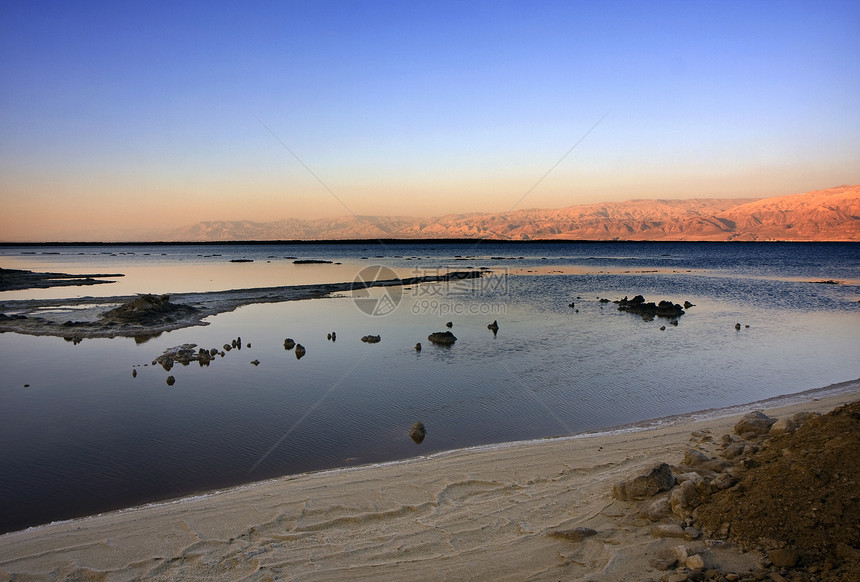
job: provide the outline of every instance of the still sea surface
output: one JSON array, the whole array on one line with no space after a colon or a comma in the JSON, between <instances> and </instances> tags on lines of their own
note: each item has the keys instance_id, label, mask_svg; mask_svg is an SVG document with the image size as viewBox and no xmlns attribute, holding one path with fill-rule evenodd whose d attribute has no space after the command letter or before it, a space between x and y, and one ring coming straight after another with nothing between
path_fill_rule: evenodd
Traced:
<instances>
[{"instance_id":1,"label":"still sea surface","mask_svg":"<svg viewBox=\"0 0 860 582\"><path fill-rule=\"evenodd\" d=\"M0 304L4 300L187 292L373 279L383 266L404 277L485 268L482 279L375 290L367 297L343 293L329 298L248 306L206 319L209 324L140 338L88 339L76 344L62 338L0 333L0 532L296 473L401 459L464 447L573 434L789 394L860 378L860 243L355 243L351 244L0 246L0 267L71 273L123 273L114 284L0 292ZM217 349L240 336L243 345L206 365L174 366L170 373L151 362L168 348L188 343ZM692 302L676 326L662 317L649 321L599 300L639 295L650 301ZM450 322L457 341L451 348L432 345L426 337ZM426 426L426 439L418 445L407 434L418 420ZM301 360L283 346L289 336L308 350ZM333 261L325 264L293 264L295 258ZM362 335L381 335L379 344L363 343ZM497 334L486 327L496 319Z\"/></svg>"}]
</instances>

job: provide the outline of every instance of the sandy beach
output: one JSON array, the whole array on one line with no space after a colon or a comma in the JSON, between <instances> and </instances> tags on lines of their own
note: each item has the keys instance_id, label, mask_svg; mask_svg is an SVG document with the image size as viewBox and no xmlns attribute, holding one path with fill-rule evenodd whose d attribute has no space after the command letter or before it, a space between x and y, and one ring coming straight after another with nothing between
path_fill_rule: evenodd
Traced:
<instances>
[{"instance_id":1,"label":"sandy beach","mask_svg":"<svg viewBox=\"0 0 860 582\"><path fill-rule=\"evenodd\" d=\"M762 565L762 554L734 549L730 544L704 539L677 539L655 531L655 523L639 515L643 503L613 499L612 485L636 475L656 463L667 462L676 474L682 472L685 452L690 446L709 453L745 413L758 409L777 419L803 412L824 413L860 397L860 380L759 403L662 420L647 427L631 427L603 433L460 450L406 461L292 476L194 497L39 527L0 536L0 580L343 580L658 580L667 573L654 569L653 557L682 543L691 555L701 555L707 568L749 573Z\"/></svg>"}]
</instances>

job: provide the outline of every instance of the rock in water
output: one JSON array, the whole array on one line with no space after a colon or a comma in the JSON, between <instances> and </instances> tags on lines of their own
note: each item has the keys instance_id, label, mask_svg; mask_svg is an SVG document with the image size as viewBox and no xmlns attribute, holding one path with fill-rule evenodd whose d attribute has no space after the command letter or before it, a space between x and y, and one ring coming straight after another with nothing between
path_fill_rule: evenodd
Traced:
<instances>
[{"instance_id":1,"label":"rock in water","mask_svg":"<svg viewBox=\"0 0 860 582\"><path fill-rule=\"evenodd\" d=\"M361 341L367 343L377 343L381 341L381 336L379 335L366 335L361 338Z\"/></svg>"},{"instance_id":2,"label":"rock in water","mask_svg":"<svg viewBox=\"0 0 860 582\"><path fill-rule=\"evenodd\" d=\"M175 377L171 375L166 378L166 382L169 386L173 386L175 383Z\"/></svg>"},{"instance_id":3,"label":"rock in water","mask_svg":"<svg viewBox=\"0 0 860 582\"><path fill-rule=\"evenodd\" d=\"M416 444L420 444L424 439L426 435L426 431L425 427L422 422L417 422L410 428L409 435Z\"/></svg>"},{"instance_id":4,"label":"rock in water","mask_svg":"<svg viewBox=\"0 0 860 582\"><path fill-rule=\"evenodd\" d=\"M420 342L418 343L416 343L415 348L416 351L419 352L421 351L422 347Z\"/></svg>"},{"instance_id":5,"label":"rock in water","mask_svg":"<svg viewBox=\"0 0 860 582\"><path fill-rule=\"evenodd\" d=\"M450 330L443 332L436 332L432 333L428 336L428 340L433 343L441 345L452 345L457 339Z\"/></svg>"},{"instance_id":6,"label":"rock in water","mask_svg":"<svg viewBox=\"0 0 860 582\"><path fill-rule=\"evenodd\" d=\"M492 323L487 326L494 334L496 334L499 328L499 326L497 320L494 320Z\"/></svg>"},{"instance_id":7,"label":"rock in water","mask_svg":"<svg viewBox=\"0 0 860 582\"><path fill-rule=\"evenodd\" d=\"M295 354L297 359L300 359L305 355L306 351L304 347L300 344L296 344L295 347Z\"/></svg>"},{"instance_id":8,"label":"rock in water","mask_svg":"<svg viewBox=\"0 0 860 582\"><path fill-rule=\"evenodd\" d=\"M291 350L296 346L296 342L291 338L286 338L284 341L284 348L287 350ZM225 348L229 349L225 343Z\"/></svg>"}]
</instances>

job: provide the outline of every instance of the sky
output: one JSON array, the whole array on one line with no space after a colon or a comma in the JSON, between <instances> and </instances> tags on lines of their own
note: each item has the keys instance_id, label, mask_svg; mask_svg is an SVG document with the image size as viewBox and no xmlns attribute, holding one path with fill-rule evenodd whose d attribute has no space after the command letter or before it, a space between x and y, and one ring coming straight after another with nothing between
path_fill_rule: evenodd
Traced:
<instances>
[{"instance_id":1,"label":"sky","mask_svg":"<svg viewBox=\"0 0 860 582\"><path fill-rule=\"evenodd\" d=\"M0 241L133 240L205 220L270 220L361 215L437 216L450 213L497 212L645 198L770 197L860 182L860 2L850 1L619 1L449 2L299 1L117 2L0 0Z\"/></svg>"}]
</instances>

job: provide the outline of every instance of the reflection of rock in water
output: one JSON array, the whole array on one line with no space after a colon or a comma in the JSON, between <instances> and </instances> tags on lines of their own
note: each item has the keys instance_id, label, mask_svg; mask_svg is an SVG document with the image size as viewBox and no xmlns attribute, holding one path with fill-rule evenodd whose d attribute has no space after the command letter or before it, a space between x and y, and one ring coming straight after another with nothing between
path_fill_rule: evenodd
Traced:
<instances>
[{"instance_id":1,"label":"reflection of rock in water","mask_svg":"<svg viewBox=\"0 0 860 582\"><path fill-rule=\"evenodd\" d=\"M415 443L420 444L424 439L426 435L426 431L425 427L422 422L417 422L410 428L409 435Z\"/></svg>"},{"instance_id":2,"label":"reflection of rock in water","mask_svg":"<svg viewBox=\"0 0 860 582\"><path fill-rule=\"evenodd\" d=\"M142 344L147 342L152 339L156 338L162 335L162 332L156 332L158 333L147 334L143 334L134 336L134 340L136 344Z\"/></svg>"}]
</instances>

